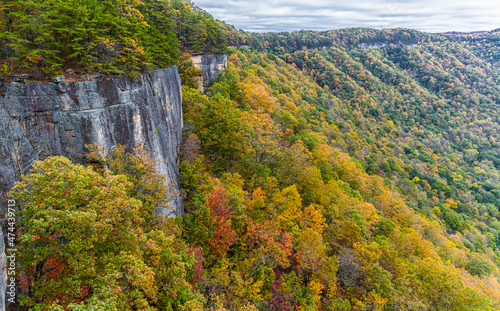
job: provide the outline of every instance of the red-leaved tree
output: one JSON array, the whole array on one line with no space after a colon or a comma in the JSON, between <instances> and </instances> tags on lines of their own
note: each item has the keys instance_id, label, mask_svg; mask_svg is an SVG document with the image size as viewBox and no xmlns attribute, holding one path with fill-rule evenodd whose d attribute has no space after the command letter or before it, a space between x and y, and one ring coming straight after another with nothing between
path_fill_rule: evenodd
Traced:
<instances>
[{"instance_id":1,"label":"red-leaved tree","mask_svg":"<svg viewBox=\"0 0 500 311\"><path fill-rule=\"evenodd\" d=\"M206 201L206 205L209 209L215 226L215 232L212 238L208 242L210 249L210 254L218 258L224 256L230 248L236 241L237 237L236 233L231 226L231 219L233 212L233 210L229 203L227 196L227 192L225 188L220 186L216 186Z\"/></svg>"}]
</instances>

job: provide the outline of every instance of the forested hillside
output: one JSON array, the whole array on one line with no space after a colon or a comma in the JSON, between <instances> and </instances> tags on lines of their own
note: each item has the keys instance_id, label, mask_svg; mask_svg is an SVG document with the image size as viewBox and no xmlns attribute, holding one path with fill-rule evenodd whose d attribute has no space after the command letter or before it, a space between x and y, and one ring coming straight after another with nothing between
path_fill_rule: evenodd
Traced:
<instances>
[{"instance_id":1,"label":"forested hillside","mask_svg":"<svg viewBox=\"0 0 500 311\"><path fill-rule=\"evenodd\" d=\"M497 31L477 34L430 34L409 30L342 29L333 31L254 34L238 31L183 1L101 2L80 3L31 1L32 10L21 9L22 0L2 7L3 68L49 76L71 67L89 73L96 70L133 73L175 62L182 51L209 52L224 49L229 57L228 67L204 95L195 87L189 62L183 59L183 109L185 125L180 167L186 214L176 219L162 219L153 214L154 208L168 203L168 195L152 162L139 149L135 155L125 154L123 147L107 155L90 145L87 168L57 156L36 164L31 173L15 186L11 194L23 204L20 255L22 305L37 310L491 310L500 309L500 209L499 77L497 66ZM82 9L89 11L79 27L68 27L59 13ZM117 10L110 21L108 5ZM62 40L68 44L67 49L57 45Z\"/></svg>"},{"instance_id":2,"label":"forested hillside","mask_svg":"<svg viewBox=\"0 0 500 311\"><path fill-rule=\"evenodd\" d=\"M175 64L182 52L198 53L203 52L222 52L226 45L225 36L212 17L189 1L181 0L124 0L112 1L108 0L62 1L55 0L43 1L9 0L0 4L0 40L1 74L4 79L8 79L11 74L25 73L30 79L38 80L64 73L70 68L76 75L101 74L117 74L125 72L135 76L142 71Z\"/></svg>"},{"instance_id":3,"label":"forested hillside","mask_svg":"<svg viewBox=\"0 0 500 311\"><path fill-rule=\"evenodd\" d=\"M401 30L390 31L356 30L341 30L335 40L327 42L324 36L335 36L335 31L316 38L314 33L251 35L254 42L264 41L263 45L229 51L232 65L207 98L187 97L185 112L186 121L194 125L187 141L191 151L198 138L205 161L185 166L188 198L194 215L202 214L196 186L202 183L192 181L193 169L207 160L220 178L228 171L241 175L242 190L249 193L258 189L265 198L264 219L260 214L260 222L272 222L287 213L286 205L275 201L273 192L294 188L300 196L300 208L288 210L297 217L295 226L280 229L290 234L294 261L289 262L289 268L303 283L279 289L295 298L286 298L305 309L310 284L319 278L323 296L332 289L318 274L328 257L336 263L335 298L318 298L317 306L323 309L395 309L454 310L487 309L487 303L481 306L481 292L489 296L494 306L498 302L497 263L496 248L498 205L497 169L494 163L496 118L494 93L497 86L494 69L462 46L448 42L442 37ZM324 217L325 227L312 230L300 222L312 208ZM461 296L458 283L478 291L472 296ZM319 265L307 272L307 261L318 257ZM273 270L287 274L279 264L270 265ZM471 129L484 131L483 123L492 131L472 134ZM319 48L307 47L309 40L317 40ZM469 114L475 98L477 102L476 115ZM397 258L389 259L387 250L396 250ZM428 261L427 272L420 272L424 259ZM221 107L221 95L232 101ZM438 281L439 270L450 276ZM308 244L307 254L301 253L304 241ZM259 305L261 309L272 308L272 299L268 305ZM437 291L430 289L441 285L448 289ZM458 278L445 286L455 272ZM302 294L291 290L302 286ZM235 120L223 124L214 120ZM424 276L432 276L433 286ZM278 221L269 227L281 227ZM254 222L256 216L245 215ZM454 95L460 88L463 95ZM450 89L452 83L461 87ZM191 215L184 216L187 224ZM425 289L417 293L414 288ZM304 43L303 49L295 48Z\"/></svg>"}]
</instances>

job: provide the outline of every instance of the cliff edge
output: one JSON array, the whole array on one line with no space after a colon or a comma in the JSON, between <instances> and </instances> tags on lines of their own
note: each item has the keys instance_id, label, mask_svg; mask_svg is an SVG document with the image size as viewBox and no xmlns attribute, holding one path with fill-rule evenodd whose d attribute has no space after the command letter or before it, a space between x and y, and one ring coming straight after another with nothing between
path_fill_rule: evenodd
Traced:
<instances>
[{"instance_id":1,"label":"cliff edge","mask_svg":"<svg viewBox=\"0 0 500 311\"><path fill-rule=\"evenodd\" d=\"M158 170L167 176L167 180L175 194L171 202L171 209L158 211L166 215L174 216L183 214L182 196L174 190L179 190L178 153L183 125L181 85L177 67L164 68L136 77L132 82L126 74L111 78L95 78L85 81L67 81L55 78L53 83L11 83L4 85L4 92L0 98L0 135L3 139L0 149L0 187L9 189L24 168L23 163L29 163L33 157L42 159L49 155L63 155L76 162L82 162L86 150L84 145L96 143L109 151L118 144L126 146L126 151L132 151L134 147L142 146L149 150L151 158L156 160Z\"/></svg>"}]
</instances>

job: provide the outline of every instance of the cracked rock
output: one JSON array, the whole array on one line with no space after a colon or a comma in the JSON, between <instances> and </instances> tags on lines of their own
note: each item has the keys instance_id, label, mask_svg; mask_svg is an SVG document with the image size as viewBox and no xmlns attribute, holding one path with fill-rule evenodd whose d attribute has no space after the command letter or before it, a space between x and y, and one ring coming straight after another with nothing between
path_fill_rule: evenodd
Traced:
<instances>
[{"instance_id":1,"label":"cracked rock","mask_svg":"<svg viewBox=\"0 0 500 311\"><path fill-rule=\"evenodd\" d=\"M158 211L171 216L180 215L184 212L182 198L178 193L178 152L183 124L182 114L181 84L176 66L169 68L156 70L132 81L127 75L81 81L64 81L63 75L55 78L53 83L41 83L27 82L23 84L15 83L5 84L5 94L0 97L0 118L20 114L30 116L27 124L30 134L24 154L37 147L30 144L42 145L45 150L44 155L63 155L78 163L83 162L83 156L86 152L85 145L96 143L109 151L119 144L124 145L129 153L136 147L141 146L148 150L152 159L156 161L158 171L166 176L166 182L171 186L172 194L171 208ZM5 184L9 189L13 184L12 159L0 149L0 185ZM5 135L0 126L0 138ZM120 104L120 99L124 100L127 104Z\"/></svg>"}]
</instances>

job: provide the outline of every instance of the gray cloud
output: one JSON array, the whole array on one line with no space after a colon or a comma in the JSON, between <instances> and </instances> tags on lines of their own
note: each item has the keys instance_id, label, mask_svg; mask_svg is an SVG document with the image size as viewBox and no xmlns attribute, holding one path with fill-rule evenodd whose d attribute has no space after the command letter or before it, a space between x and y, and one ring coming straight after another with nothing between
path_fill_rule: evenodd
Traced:
<instances>
[{"instance_id":1,"label":"gray cloud","mask_svg":"<svg viewBox=\"0 0 500 311\"><path fill-rule=\"evenodd\" d=\"M235 0L194 0L196 5L204 9L214 17L243 30L259 32L275 31L314 30L325 30L352 27L391 28L401 27L430 32L490 30L500 27L500 2L496 0L425 0L421 1L401 0L341 0L337 1L325 0L255 0L251 1Z\"/></svg>"}]
</instances>

